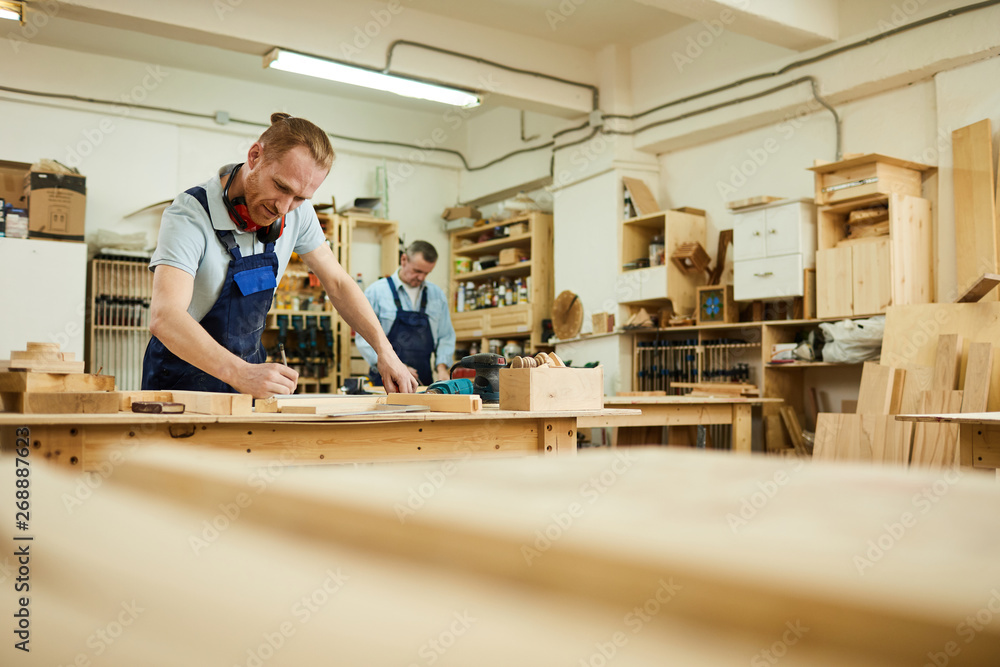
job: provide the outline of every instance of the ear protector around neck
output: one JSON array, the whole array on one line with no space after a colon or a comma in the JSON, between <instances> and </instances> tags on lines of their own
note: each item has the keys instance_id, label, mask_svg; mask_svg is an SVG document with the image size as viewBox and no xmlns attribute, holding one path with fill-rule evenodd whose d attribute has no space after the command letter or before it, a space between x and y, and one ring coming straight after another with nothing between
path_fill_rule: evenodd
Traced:
<instances>
[{"instance_id":1,"label":"ear protector around neck","mask_svg":"<svg viewBox=\"0 0 1000 667\"><path fill-rule=\"evenodd\" d=\"M231 201L228 194L229 189L237 173L244 164L240 163L232 170L224 188L223 200L230 218L241 232L256 232L258 240L265 244L274 242L282 235L285 221L285 216L264 228L256 224L249 215L249 211L244 197L236 197Z\"/></svg>"}]
</instances>

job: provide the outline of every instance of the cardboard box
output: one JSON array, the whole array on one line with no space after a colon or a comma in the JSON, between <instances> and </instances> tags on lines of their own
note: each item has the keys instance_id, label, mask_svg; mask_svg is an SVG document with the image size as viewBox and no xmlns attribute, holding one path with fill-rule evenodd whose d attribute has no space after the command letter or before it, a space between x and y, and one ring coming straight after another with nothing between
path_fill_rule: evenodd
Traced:
<instances>
[{"instance_id":1,"label":"cardboard box","mask_svg":"<svg viewBox=\"0 0 1000 667\"><path fill-rule=\"evenodd\" d=\"M544 411L603 410L603 368L574 368L541 366L537 368L500 369L500 395L499 406L501 410Z\"/></svg>"},{"instance_id":2,"label":"cardboard box","mask_svg":"<svg viewBox=\"0 0 1000 667\"><path fill-rule=\"evenodd\" d=\"M30 169L31 165L27 163L0 160L0 199L15 208L28 208L24 196L24 185L25 177Z\"/></svg>"},{"instance_id":3,"label":"cardboard box","mask_svg":"<svg viewBox=\"0 0 1000 667\"><path fill-rule=\"evenodd\" d=\"M29 228L29 238L84 242L85 224L86 182L85 176L31 171L25 177L25 192L28 202Z\"/></svg>"},{"instance_id":4,"label":"cardboard box","mask_svg":"<svg viewBox=\"0 0 1000 667\"><path fill-rule=\"evenodd\" d=\"M506 248L499 251L498 265L504 266L515 264L528 258L527 254L523 249L517 248Z\"/></svg>"},{"instance_id":5,"label":"cardboard box","mask_svg":"<svg viewBox=\"0 0 1000 667\"><path fill-rule=\"evenodd\" d=\"M613 332L615 328L615 316L613 313L601 312L592 315L592 329L594 334L603 334Z\"/></svg>"},{"instance_id":6,"label":"cardboard box","mask_svg":"<svg viewBox=\"0 0 1000 667\"><path fill-rule=\"evenodd\" d=\"M454 207L446 208L441 217L448 221L465 218L472 218L479 219L482 217L479 210L470 206L463 206L459 207Z\"/></svg>"}]
</instances>

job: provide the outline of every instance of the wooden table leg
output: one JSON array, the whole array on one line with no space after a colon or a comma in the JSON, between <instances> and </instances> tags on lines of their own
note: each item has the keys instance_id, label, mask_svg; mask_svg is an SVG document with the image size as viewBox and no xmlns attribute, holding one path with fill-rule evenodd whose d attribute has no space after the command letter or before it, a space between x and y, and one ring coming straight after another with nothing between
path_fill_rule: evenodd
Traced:
<instances>
[{"instance_id":1,"label":"wooden table leg","mask_svg":"<svg viewBox=\"0 0 1000 667\"><path fill-rule=\"evenodd\" d=\"M576 455L577 447L576 430L577 426L575 417L565 419L546 419L541 422L540 434L542 439L542 455Z\"/></svg>"},{"instance_id":2,"label":"wooden table leg","mask_svg":"<svg viewBox=\"0 0 1000 667\"><path fill-rule=\"evenodd\" d=\"M732 408L732 451L735 452L749 454L752 450L752 427L751 404L734 404Z\"/></svg>"}]
</instances>

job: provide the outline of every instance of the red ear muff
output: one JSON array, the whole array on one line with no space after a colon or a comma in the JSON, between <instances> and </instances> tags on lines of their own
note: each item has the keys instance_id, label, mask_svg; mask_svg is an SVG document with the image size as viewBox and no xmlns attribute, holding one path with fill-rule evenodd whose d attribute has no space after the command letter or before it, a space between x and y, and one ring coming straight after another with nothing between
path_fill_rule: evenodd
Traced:
<instances>
[{"instance_id":1,"label":"red ear muff","mask_svg":"<svg viewBox=\"0 0 1000 667\"><path fill-rule=\"evenodd\" d=\"M257 232L258 239L263 243L273 243L282 235L284 226L284 216L264 228L258 225L252 220L244 197L237 197L231 200L228 195L229 189L237 173L244 163L240 163L232 170L224 188L223 200L230 218L240 231L247 232Z\"/></svg>"}]
</instances>

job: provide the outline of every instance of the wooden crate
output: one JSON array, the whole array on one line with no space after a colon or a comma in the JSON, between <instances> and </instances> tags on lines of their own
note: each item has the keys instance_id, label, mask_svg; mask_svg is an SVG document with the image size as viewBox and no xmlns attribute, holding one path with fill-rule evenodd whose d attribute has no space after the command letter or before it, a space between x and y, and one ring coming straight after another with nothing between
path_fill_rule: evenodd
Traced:
<instances>
[{"instance_id":1,"label":"wooden crate","mask_svg":"<svg viewBox=\"0 0 1000 667\"><path fill-rule=\"evenodd\" d=\"M556 368L545 366L536 368L500 369L500 399L499 406L501 410L546 411L593 410L603 409L603 368Z\"/></svg>"},{"instance_id":2,"label":"wooden crate","mask_svg":"<svg viewBox=\"0 0 1000 667\"><path fill-rule=\"evenodd\" d=\"M868 154L846 160L815 166L809 169L815 173L815 203L822 206L878 194L888 195L895 194L922 197L922 179L936 171L935 167L877 154Z\"/></svg>"}]
</instances>

